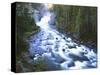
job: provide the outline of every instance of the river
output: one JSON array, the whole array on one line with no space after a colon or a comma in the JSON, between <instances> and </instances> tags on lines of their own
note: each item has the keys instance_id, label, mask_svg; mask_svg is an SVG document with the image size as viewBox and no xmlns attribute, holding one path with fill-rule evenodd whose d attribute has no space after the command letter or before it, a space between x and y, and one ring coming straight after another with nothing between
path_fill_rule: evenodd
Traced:
<instances>
[{"instance_id":1,"label":"river","mask_svg":"<svg viewBox=\"0 0 100 75\"><path fill-rule=\"evenodd\" d=\"M35 10L33 16L34 20L35 18L36 25L40 27L40 31L36 34L32 36L31 37L30 41L29 42L29 51L32 57L33 54L34 56L33 60L36 61L40 57L44 58L44 62L47 64L45 65L49 68L46 70L59 70L76 69L92 68L96 68L97 66L97 55L93 50L93 49L87 47L87 46L81 44L77 44L76 41L75 43L71 37L66 36L63 34L57 31L54 25L53 24L55 18L55 14L52 12L50 12L48 6L46 4L42 4L43 8L38 10Z\"/></svg>"}]
</instances>

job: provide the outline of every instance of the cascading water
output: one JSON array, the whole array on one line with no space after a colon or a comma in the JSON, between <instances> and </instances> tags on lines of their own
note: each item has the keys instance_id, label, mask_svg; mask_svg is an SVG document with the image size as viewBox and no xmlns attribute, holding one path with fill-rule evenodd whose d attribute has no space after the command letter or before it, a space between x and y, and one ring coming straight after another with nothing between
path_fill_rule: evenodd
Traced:
<instances>
[{"instance_id":1,"label":"cascading water","mask_svg":"<svg viewBox=\"0 0 100 75\"><path fill-rule=\"evenodd\" d=\"M87 47L81 44L80 45L76 43L69 37L67 37L60 33L54 28L52 28L52 26L54 19L55 15L49 11L48 6L44 4L42 9L40 10L35 10L33 16L36 22L36 25L40 27L40 32L39 32L33 36L32 35L30 41L29 39L30 48L29 46L29 51L31 55L35 55L34 56L33 60L35 61L40 57L44 58L44 63L45 61L47 68L48 66L48 70L59 70L74 69L89 68L93 68L97 67L97 57L96 53L93 52L93 49Z\"/></svg>"}]
</instances>

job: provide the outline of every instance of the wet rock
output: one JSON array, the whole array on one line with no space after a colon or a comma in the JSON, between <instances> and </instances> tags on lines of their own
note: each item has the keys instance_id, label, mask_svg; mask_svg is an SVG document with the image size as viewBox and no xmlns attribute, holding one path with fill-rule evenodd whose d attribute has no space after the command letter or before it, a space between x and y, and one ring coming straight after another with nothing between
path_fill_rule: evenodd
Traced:
<instances>
[{"instance_id":1,"label":"wet rock","mask_svg":"<svg viewBox=\"0 0 100 75\"><path fill-rule=\"evenodd\" d=\"M69 49L73 48L77 48L76 47L75 45L71 46L72 45L68 46Z\"/></svg>"},{"instance_id":2,"label":"wet rock","mask_svg":"<svg viewBox=\"0 0 100 75\"><path fill-rule=\"evenodd\" d=\"M53 57L55 58L55 62L60 63L64 62L66 60L59 55L60 54L54 54L53 52Z\"/></svg>"},{"instance_id":3,"label":"wet rock","mask_svg":"<svg viewBox=\"0 0 100 75\"><path fill-rule=\"evenodd\" d=\"M80 62L85 61L89 61L89 59L85 56L80 56L73 54L70 53L69 56L75 61L82 61Z\"/></svg>"},{"instance_id":4,"label":"wet rock","mask_svg":"<svg viewBox=\"0 0 100 75\"><path fill-rule=\"evenodd\" d=\"M65 52L65 49L62 49L63 52Z\"/></svg>"},{"instance_id":5,"label":"wet rock","mask_svg":"<svg viewBox=\"0 0 100 75\"><path fill-rule=\"evenodd\" d=\"M55 62L55 59L51 57L51 54L50 56L46 55L44 57L44 61L46 65L47 69L47 70L51 71L49 70L61 70L61 68L59 64Z\"/></svg>"},{"instance_id":6,"label":"wet rock","mask_svg":"<svg viewBox=\"0 0 100 75\"><path fill-rule=\"evenodd\" d=\"M95 68L97 66L93 66L90 62L91 61L83 61L82 64L82 68Z\"/></svg>"},{"instance_id":7,"label":"wet rock","mask_svg":"<svg viewBox=\"0 0 100 75\"><path fill-rule=\"evenodd\" d=\"M61 64L62 69L69 69L69 67L71 67L75 65L73 61L66 61L62 63Z\"/></svg>"}]
</instances>

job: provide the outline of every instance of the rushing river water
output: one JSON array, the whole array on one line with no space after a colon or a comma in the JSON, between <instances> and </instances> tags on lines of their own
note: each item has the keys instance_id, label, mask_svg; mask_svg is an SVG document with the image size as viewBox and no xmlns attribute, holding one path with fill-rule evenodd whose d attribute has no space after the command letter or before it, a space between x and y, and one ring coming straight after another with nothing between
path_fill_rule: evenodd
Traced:
<instances>
[{"instance_id":1,"label":"rushing river water","mask_svg":"<svg viewBox=\"0 0 100 75\"><path fill-rule=\"evenodd\" d=\"M48 70L60 70L73 69L90 68L96 68L97 66L97 54L92 50L94 49L89 48L84 45L75 43L71 38L71 37L64 36L63 34L59 32L54 28L52 24L53 24L55 16L53 12L50 12L47 6L47 5L44 4L42 9L40 10L35 10L33 16L36 22L36 25L40 27L40 32L39 32L33 36L31 36L31 38L29 42L30 47L29 50L30 54L35 56L34 57L33 59L34 61L38 60L38 57L40 57L44 58L44 63L45 61L47 68L48 66Z\"/></svg>"}]
</instances>

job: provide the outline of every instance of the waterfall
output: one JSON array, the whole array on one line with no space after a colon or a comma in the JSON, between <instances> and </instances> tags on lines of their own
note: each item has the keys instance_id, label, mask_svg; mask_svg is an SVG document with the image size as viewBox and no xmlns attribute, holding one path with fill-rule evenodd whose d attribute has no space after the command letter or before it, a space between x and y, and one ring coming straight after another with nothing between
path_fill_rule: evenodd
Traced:
<instances>
[{"instance_id":1,"label":"waterfall","mask_svg":"<svg viewBox=\"0 0 100 75\"><path fill-rule=\"evenodd\" d=\"M80 44L80 45L74 42L71 38L72 37L65 36L61 33L56 30L56 29L52 27L52 25L54 21L55 17L54 13L49 11L48 6L45 4L43 4L41 9L34 10L33 18L35 19L36 25L40 27L40 32L39 32L33 36L31 36L31 40L29 42L29 51L31 55L35 55L34 56L33 60L35 61L39 59L37 58L40 57L44 58L44 62L45 62L48 68L48 70L59 70L74 69L89 68L93 68L97 67L97 57L96 53L93 52L93 49L87 47L87 46Z\"/></svg>"}]
</instances>

